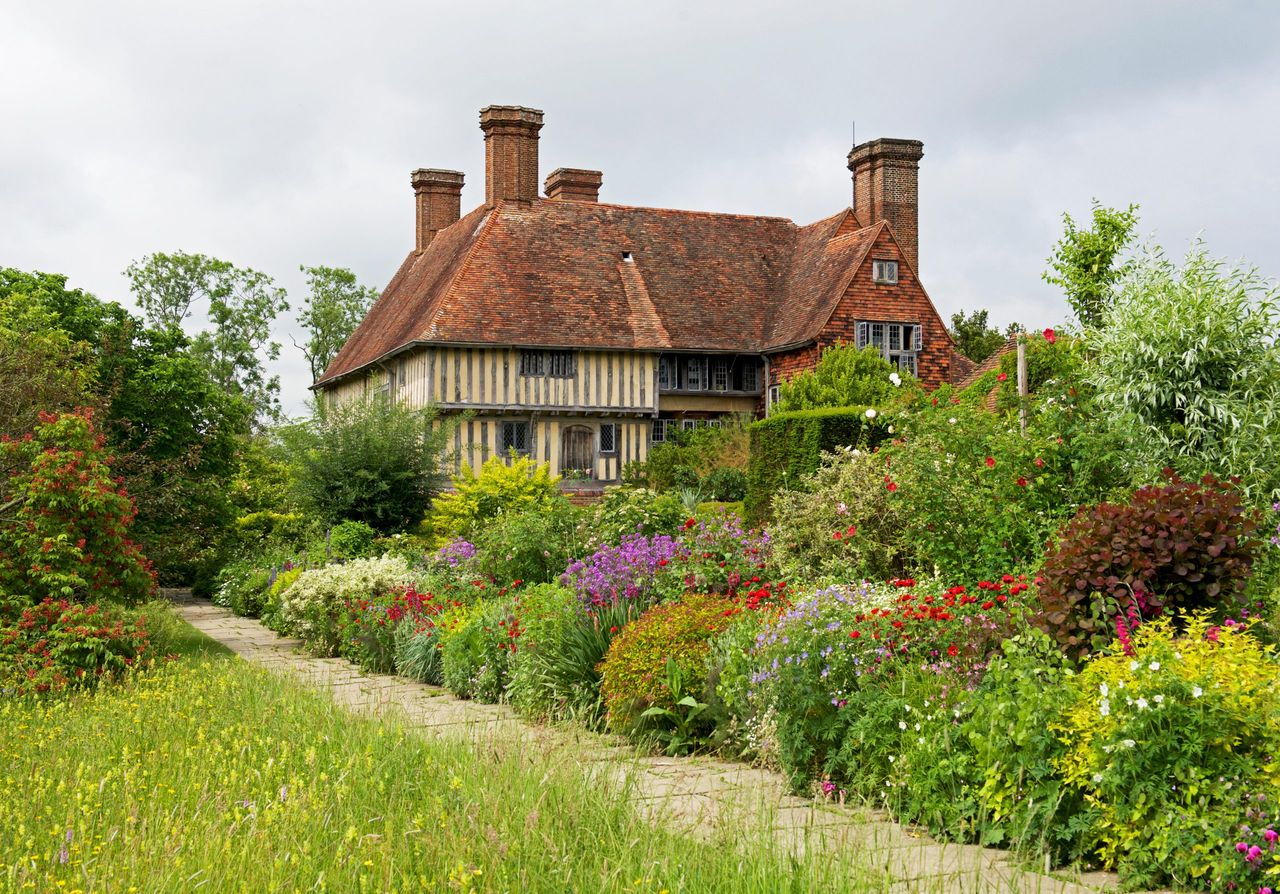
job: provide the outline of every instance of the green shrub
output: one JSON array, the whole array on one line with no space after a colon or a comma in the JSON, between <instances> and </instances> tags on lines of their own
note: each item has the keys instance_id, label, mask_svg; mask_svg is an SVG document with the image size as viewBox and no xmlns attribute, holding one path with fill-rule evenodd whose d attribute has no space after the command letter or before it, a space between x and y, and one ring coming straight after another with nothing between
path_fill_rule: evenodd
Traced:
<instances>
[{"instance_id":1,"label":"green shrub","mask_svg":"<svg viewBox=\"0 0 1280 894\"><path fill-rule=\"evenodd\" d=\"M1239 608L1254 558L1262 545L1254 536L1258 524L1256 515L1241 504L1239 491L1208 476L1198 483L1182 481L1170 472L1167 484L1138 488L1128 504L1103 503L1082 509L1064 527L1048 551L1041 572L1039 624L1070 654L1078 657L1106 644L1117 634L1117 621L1130 628L1146 618L1212 608L1220 614Z\"/></svg>"},{"instance_id":2,"label":"green shrub","mask_svg":"<svg viewBox=\"0 0 1280 894\"><path fill-rule=\"evenodd\" d=\"M368 596L347 599L339 620L340 654L366 670L376 673L390 673L397 669L397 656L403 638L398 635L404 625L415 631L425 631L434 627L434 619L451 605L438 599L430 592L419 592L415 586L409 585L378 592ZM414 658L420 663L420 655Z\"/></svg>"},{"instance_id":3,"label":"green shrub","mask_svg":"<svg viewBox=\"0 0 1280 894\"><path fill-rule=\"evenodd\" d=\"M350 400L334 406L320 400L313 418L283 430L282 436L295 467L295 478L301 502L322 519L330 523L352 520L364 522L382 533L401 530L421 518L442 482L442 462L453 424L439 420L433 408L414 409L399 401L380 396L362 400Z\"/></svg>"},{"instance_id":4,"label":"green shrub","mask_svg":"<svg viewBox=\"0 0 1280 894\"><path fill-rule=\"evenodd\" d=\"M708 491L708 498L714 489L706 480L719 471L745 473L749 458L749 435L750 415L722 418L719 425L677 430L669 426L668 440L652 446L645 468L645 484L661 492L677 491L683 488L698 488Z\"/></svg>"},{"instance_id":5,"label":"green shrub","mask_svg":"<svg viewBox=\"0 0 1280 894\"><path fill-rule=\"evenodd\" d=\"M436 499L426 525L440 545L455 537L472 537L485 524L503 512L516 513L543 508L560 497L558 477L551 474L549 464L534 462L527 457L508 458L496 455L485 462L477 475L466 464L453 480L454 492L442 494Z\"/></svg>"},{"instance_id":6,"label":"green shrub","mask_svg":"<svg viewBox=\"0 0 1280 894\"><path fill-rule=\"evenodd\" d=\"M624 629L612 643L601 665L601 688L610 727L623 732L638 732L645 728L669 726L674 717L650 714L650 709L659 708L677 715L688 713L679 703L686 695L705 705L707 697L706 665L711 640L729 626L730 620L738 608L734 601L724 596L691 594L676 602L652 607Z\"/></svg>"},{"instance_id":7,"label":"green shrub","mask_svg":"<svg viewBox=\"0 0 1280 894\"><path fill-rule=\"evenodd\" d=\"M747 484L746 474L743 470L734 468L720 468L712 471L704 480L708 499L720 502L737 502L745 499Z\"/></svg>"},{"instance_id":8,"label":"green shrub","mask_svg":"<svg viewBox=\"0 0 1280 894\"><path fill-rule=\"evenodd\" d=\"M402 621L395 630L395 669L397 674L418 682L441 686L443 681L441 647L435 622L422 626L409 621Z\"/></svg>"},{"instance_id":9,"label":"green shrub","mask_svg":"<svg viewBox=\"0 0 1280 894\"><path fill-rule=\"evenodd\" d=\"M374 553L374 543L377 533L371 526L359 521L343 521L330 528L327 539L329 552L333 559L343 560L372 557Z\"/></svg>"},{"instance_id":10,"label":"green shrub","mask_svg":"<svg viewBox=\"0 0 1280 894\"><path fill-rule=\"evenodd\" d=\"M44 413L30 438L0 440L0 471L9 475L0 481L0 594L29 597L39 603L48 597L137 603L154 593L155 581L150 565L128 535L135 511L134 503L113 475L102 437L94 429L91 410L57 415Z\"/></svg>"},{"instance_id":11,"label":"green shrub","mask_svg":"<svg viewBox=\"0 0 1280 894\"><path fill-rule=\"evenodd\" d=\"M235 539L243 544L259 549L264 542L274 542L296 544L306 540L312 533L313 526L307 516L301 513L284 513L272 511L259 511L238 517L234 524Z\"/></svg>"},{"instance_id":12,"label":"green shrub","mask_svg":"<svg viewBox=\"0 0 1280 894\"><path fill-rule=\"evenodd\" d=\"M770 762L770 755L764 754L753 731L759 720L753 713L750 696L756 667L753 656L756 640L777 616L777 611L757 611L736 612L730 619L729 625L712 639L707 657L706 678L710 719L715 723L715 743L742 756Z\"/></svg>"},{"instance_id":13,"label":"green shrub","mask_svg":"<svg viewBox=\"0 0 1280 894\"><path fill-rule=\"evenodd\" d=\"M1280 295L1275 282L1263 279L1256 270L1235 268L1210 257L1202 244L1195 243L1180 268L1157 253L1139 259L1117 295L1105 308L1100 327L1085 334L1092 359L1086 371L1102 415L1130 431L1139 484L1151 482L1162 468L1170 466L1189 479L1210 473L1222 479L1238 475L1247 498L1257 504L1280 498L1280 414L1274 411L1280 403Z\"/></svg>"},{"instance_id":14,"label":"green shrub","mask_svg":"<svg viewBox=\"0 0 1280 894\"><path fill-rule=\"evenodd\" d=\"M865 580L882 581L905 575L909 552L903 501L886 489L884 478L889 469L886 454L850 449L824 455L821 467L800 489L783 491L774 496L774 521L768 528L775 558L782 576L794 584L802 581L849 583Z\"/></svg>"},{"instance_id":15,"label":"green shrub","mask_svg":"<svg viewBox=\"0 0 1280 894\"><path fill-rule=\"evenodd\" d=\"M822 454L843 447L874 449L887 437L891 426L885 416L871 408L850 407L831 409L805 410L790 413L776 413L751 425L750 462L747 474L746 512L749 521L757 524L770 517L773 495L781 490L795 487L819 468Z\"/></svg>"},{"instance_id":16,"label":"green shrub","mask_svg":"<svg viewBox=\"0 0 1280 894\"><path fill-rule=\"evenodd\" d=\"M1075 508L1072 459L1060 434L1037 419L1024 436L1015 421L982 409L941 403L936 407L926 406L910 417L903 437L881 450L886 464L881 485L898 505L897 516L904 522L903 541L911 545L921 573L937 573L948 579L967 582L994 578L1009 571L1033 571L1042 559L1045 542Z\"/></svg>"},{"instance_id":17,"label":"green shrub","mask_svg":"<svg viewBox=\"0 0 1280 894\"><path fill-rule=\"evenodd\" d=\"M647 537L658 535L674 535L687 518L678 498L670 493L661 494L644 487L624 486L607 487L600 502L596 504L584 522L580 537L584 550L593 549L605 544L616 544L624 536L638 533Z\"/></svg>"},{"instance_id":18,"label":"green shrub","mask_svg":"<svg viewBox=\"0 0 1280 894\"><path fill-rule=\"evenodd\" d=\"M0 623L0 694L56 693L69 688L89 688L123 673L139 658L148 654L149 639L145 620L138 616L125 618L118 609L95 605L82 605L63 600L46 599L25 609L9 624Z\"/></svg>"},{"instance_id":19,"label":"green shrub","mask_svg":"<svg viewBox=\"0 0 1280 894\"><path fill-rule=\"evenodd\" d=\"M883 406L893 394L896 388L890 376L912 378L884 359L879 348L870 346L860 349L848 343L826 347L814 369L803 371L781 384L777 409L782 412L861 406Z\"/></svg>"},{"instance_id":20,"label":"green shrub","mask_svg":"<svg viewBox=\"0 0 1280 894\"><path fill-rule=\"evenodd\" d=\"M464 612L458 609L448 611L441 618L441 625L447 628L442 640L442 678L444 684L456 697L490 703L498 702L507 686L509 656L519 634L515 621L513 599L503 598L478 603Z\"/></svg>"},{"instance_id":21,"label":"green shrub","mask_svg":"<svg viewBox=\"0 0 1280 894\"><path fill-rule=\"evenodd\" d=\"M1135 633L1128 653L1118 643L1089 661L1072 680L1064 717L1051 728L1069 747L1056 766L1063 779L1091 808L1084 842L1129 888L1209 887L1219 890L1257 890L1280 863L1263 846L1252 862L1235 845L1246 838L1246 846L1277 821L1275 801L1280 794L1273 757L1280 752L1280 668L1273 652L1263 646L1242 625L1215 627L1201 615L1187 622L1181 635L1168 617L1146 622Z\"/></svg>"},{"instance_id":22,"label":"green shrub","mask_svg":"<svg viewBox=\"0 0 1280 894\"><path fill-rule=\"evenodd\" d=\"M582 514L567 498L557 495L536 508L502 513L480 527L474 536L479 568L482 573L499 582L547 583L555 580L580 550L579 527Z\"/></svg>"}]
</instances>

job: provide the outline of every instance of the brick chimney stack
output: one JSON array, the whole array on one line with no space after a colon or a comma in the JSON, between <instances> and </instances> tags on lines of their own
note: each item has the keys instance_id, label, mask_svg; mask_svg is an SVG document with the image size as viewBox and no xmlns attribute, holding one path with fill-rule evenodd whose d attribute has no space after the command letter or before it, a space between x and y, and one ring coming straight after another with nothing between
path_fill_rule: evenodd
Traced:
<instances>
[{"instance_id":1,"label":"brick chimney stack","mask_svg":"<svg viewBox=\"0 0 1280 894\"><path fill-rule=\"evenodd\" d=\"M912 269L918 274L918 164L923 154L923 142L913 140L882 138L855 146L848 155L848 167L853 176L854 211L863 226L870 226L882 220L888 221Z\"/></svg>"},{"instance_id":2,"label":"brick chimney stack","mask_svg":"<svg viewBox=\"0 0 1280 894\"><path fill-rule=\"evenodd\" d=\"M602 182L602 172L593 170L565 168L558 168L549 175L545 182L545 193L548 199L556 201L598 202L600 189Z\"/></svg>"},{"instance_id":3,"label":"brick chimney stack","mask_svg":"<svg viewBox=\"0 0 1280 894\"><path fill-rule=\"evenodd\" d=\"M499 200L527 207L538 197L538 133L543 124L543 111L519 106L490 105L480 111L480 126L485 135L486 175L486 207L493 207Z\"/></svg>"},{"instance_id":4,"label":"brick chimney stack","mask_svg":"<svg viewBox=\"0 0 1280 894\"><path fill-rule=\"evenodd\" d=\"M416 169L411 174L411 183L415 192L416 215L416 247L419 252L425 249L437 232L459 220L464 176L462 172L437 169Z\"/></svg>"}]
</instances>

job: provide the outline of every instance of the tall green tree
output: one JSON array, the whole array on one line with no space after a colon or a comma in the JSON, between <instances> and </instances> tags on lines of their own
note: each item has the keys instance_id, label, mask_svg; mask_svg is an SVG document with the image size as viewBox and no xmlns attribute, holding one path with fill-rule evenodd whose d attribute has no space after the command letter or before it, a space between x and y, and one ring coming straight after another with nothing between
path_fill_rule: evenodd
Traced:
<instances>
[{"instance_id":1,"label":"tall green tree","mask_svg":"<svg viewBox=\"0 0 1280 894\"><path fill-rule=\"evenodd\" d=\"M125 272L137 301L149 321L160 327L181 328L201 303L210 325L192 336L192 349L205 361L217 381L227 392L243 396L253 408L258 424L280 418L279 377L266 374L265 361L278 359L280 344L272 339L271 326L276 317L289 308L285 291L264 273L200 254L176 253L153 253L129 265Z\"/></svg>"},{"instance_id":2,"label":"tall green tree","mask_svg":"<svg viewBox=\"0 0 1280 894\"><path fill-rule=\"evenodd\" d=\"M803 371L781 386L778 409L783 411L882 404L895 391L894 376L900 381L910 379L910 375L899 370L885 359L877 348L869 346L861 350L847 343L826 348L814 369Z\"/></svg>"},{"instance_id":3,"label":"tall green tree","mask_svg":"<svg viewBox=\"0 0 1280 894\"><path fill-rule=\"evenodd\" d=\"M1068 212L1063 214L1064 234L1047 260L1051 269L1042 274L1045 281L1062 288L1069 305L1081 325L1096 328L1102 324L1106 307L1114 297L1117 285L1132 266L1132 260L1121 260L1122 253L1133 241L1138 221L1138 206L1132 204L1123 210L1104 207L1095 198L1092 203L1091 228L1080 228Z\"/></svg>"},{"instance_id":4,"label":"tall green tree","mask_svg":"<svg viewBox=\"0 0 1280 894\"><path fill-rule=\"evenodd\" d=\"M354 273L347 269L321 266L304 267L300 270L306 275L309 292L298 318L309 338L303 345L295 344L304 354L310 366L313 381L320 377L378 297L377 290L360 284Z\"/></svg>"},{"instance_id":5,"label":"tall green tree","mask_svg":"<svg viewBox=\"0 0 1280 894\"><path fill-rule=\"evenodd\" d=\"M981 363L1002 346L1007 337L998 329L989 325L987 309L973 311L967 314L963 310L952 314L950 332L960 352L975 363Z\"/></svg>"}]
</instances>

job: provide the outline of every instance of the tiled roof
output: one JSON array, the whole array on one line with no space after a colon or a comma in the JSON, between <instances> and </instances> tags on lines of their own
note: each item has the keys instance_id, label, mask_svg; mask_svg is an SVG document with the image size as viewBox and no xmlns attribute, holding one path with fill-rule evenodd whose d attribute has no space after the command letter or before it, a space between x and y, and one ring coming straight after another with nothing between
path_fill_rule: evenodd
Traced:
<instances>
[{"instance_id":1,"label":"tiled roof","mask_svg":"<svg viewBox=\"0 0 1280 894\"><path fill-rule=\"evenodd\" d=\"M408 345L420 342L664 350L757 351L805 342L817 336L884 224L862 229L848 210L803 228L781 218L666 210L595 203L538 200L526 209L500 203L488 213L480 207L438 233L424 251L411 254L317 384L351 374Z\"/></svg>"},{"instance_id":2,"label":"tiled roof","mask_svg":"<svg viewBox=\"0 0 1280 894\"><path fill-rule=\"evenodd\" d=\"M1003 357L1011 352L1016 351L1017 347L1018 335L1014 334L1009 336L1001 346L986 358L983 362L972 367L968 374L958 381L957 387L966 388L973 384L983 375L998 368Z\"/></svg>"}]
</instances>

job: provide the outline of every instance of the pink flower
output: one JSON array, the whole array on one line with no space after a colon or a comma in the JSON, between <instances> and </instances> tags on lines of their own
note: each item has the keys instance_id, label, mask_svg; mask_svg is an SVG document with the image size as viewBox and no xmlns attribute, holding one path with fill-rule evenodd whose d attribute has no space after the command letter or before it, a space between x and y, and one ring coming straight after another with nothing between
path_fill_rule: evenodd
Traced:
<instances>
[{"instance_id":1,"label":"pink flower","mask_svg":"<svg viewBox=\"0 0 1280 894\"><path fill-rule=\"evenodd\" d=\"M1056 342L1056 332L1051 328L1046 328L1043 332L1043 336L1048 343L1052 344Z\"/></svg>"}]
</instances>

